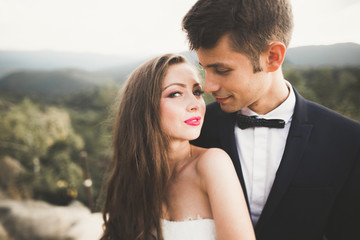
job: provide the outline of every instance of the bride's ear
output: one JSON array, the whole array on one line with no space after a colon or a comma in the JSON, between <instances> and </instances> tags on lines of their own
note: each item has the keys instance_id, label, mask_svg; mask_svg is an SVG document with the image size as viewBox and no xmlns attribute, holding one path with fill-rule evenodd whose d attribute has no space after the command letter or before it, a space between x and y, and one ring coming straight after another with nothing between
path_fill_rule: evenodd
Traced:
<instances>
[{"instance_id":1,"label":"bride's ear","mask_svg":"<svg viewBox=\"0 0 360 240\"><path fill-rule=\"evenodd\" d=\"M286 50L286 46L281 42L272 42L269 46L267 50L265 51L266 61L266 68L268 72L274 72L279 69L283 62L285 57Z\"/></svg>"}]
</instances>

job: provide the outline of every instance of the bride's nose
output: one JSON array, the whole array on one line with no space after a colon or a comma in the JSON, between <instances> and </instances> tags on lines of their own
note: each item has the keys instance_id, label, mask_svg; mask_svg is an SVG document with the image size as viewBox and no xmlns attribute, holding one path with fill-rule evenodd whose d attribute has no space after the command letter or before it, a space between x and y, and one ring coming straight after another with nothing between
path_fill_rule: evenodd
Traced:
<instances>
[{"instance_id":1,"label":"bride's nose","mask_svg":"<svg viewBox=\"0 0 360 240\"><path fill-rule=\"evenodd\" d=\"M197 96L191 95L187 101L188 101L187 106L187 111L196 111L200 108L201 100L196 97Z\"/></svg>"}]
</instances>

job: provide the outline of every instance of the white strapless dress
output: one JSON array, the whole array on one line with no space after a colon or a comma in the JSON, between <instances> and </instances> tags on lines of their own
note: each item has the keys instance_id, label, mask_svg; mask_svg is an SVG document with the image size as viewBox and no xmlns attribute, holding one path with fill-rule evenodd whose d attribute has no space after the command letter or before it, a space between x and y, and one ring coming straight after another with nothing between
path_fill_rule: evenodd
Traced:
<instances>
[{"instance_id":1,"label":"white strapless dress","mask_svg":"<svg viewBox=\"0 0 360 240\"><path fill-rule=\"evenodd\" d=\"M216 235L215 224L213 219L198 219L194 220L176 221L170 221L163 219L161 221L162 225L162 229L164 240L216 240Z\"/></svg>"}]
</instances>

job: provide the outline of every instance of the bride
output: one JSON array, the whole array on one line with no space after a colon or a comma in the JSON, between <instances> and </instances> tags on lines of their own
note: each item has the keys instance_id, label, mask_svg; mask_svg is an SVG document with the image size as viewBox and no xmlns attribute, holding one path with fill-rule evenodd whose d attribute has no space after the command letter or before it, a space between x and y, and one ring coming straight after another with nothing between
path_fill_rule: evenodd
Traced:
<instances>
[{"instance_id":1,"label":"bride","mask_svg":"<svg viewBox=\"0 0 360 240\"><path fill-rule=\"evenodd\" d=\"M223 150L199 148L188 143L199 136L204 118L205 108L200 81L195 68L180 55L168 54L153 59L140 66L132 73L122 91L113 133L113 154L112 171L108 180L106 202L103 210L104 230L101 240L146 240L150 239L171 240L224 240L255 239L253 230L243 193L230 158Z\"/></svg>"}]
</instances>

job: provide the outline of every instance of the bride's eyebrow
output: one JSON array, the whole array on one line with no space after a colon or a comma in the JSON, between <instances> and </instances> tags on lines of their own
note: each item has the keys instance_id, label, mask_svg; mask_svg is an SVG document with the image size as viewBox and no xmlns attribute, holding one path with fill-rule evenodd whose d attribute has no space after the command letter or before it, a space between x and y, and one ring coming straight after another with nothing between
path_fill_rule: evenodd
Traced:
<instances>
[{"instance_id":1,"label":"bride's eyebrow","mask_svg":"<svg viewBox=\"0 0 360 240\"><path fill-rule=\"evenodd\" d=\"M164 87L163 91L170 87L176 85L174 86L179 86L185 88L186 86L186 84L180 83L172 83L168 85L169 86ZM194 88L200 86L200 83L197 83L193 84L193 86Z\"/></svg>"},{"instance_id":2,"label":"bride's eyebrow","mask_svg":"<svg viewBox=\"0 0 360 240\"><path fill-rule=\"evenodd\" d=\"M165 90L170 87L176 85L182 87L186 87L186 85L182 83L172 83L167 86L165 87L164 88L163 90Z\"/></svg>"}]
</instances>

